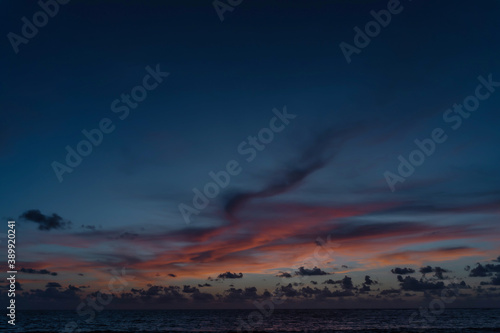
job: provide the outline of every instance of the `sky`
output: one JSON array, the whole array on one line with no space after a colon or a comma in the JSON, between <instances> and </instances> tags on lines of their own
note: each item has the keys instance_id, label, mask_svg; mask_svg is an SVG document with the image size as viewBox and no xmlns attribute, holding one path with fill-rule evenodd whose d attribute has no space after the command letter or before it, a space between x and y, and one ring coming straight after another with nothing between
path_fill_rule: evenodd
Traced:
<instances>
[{"instance_id":1,"label":"sky","mask_svg":"<svg viewBox=\"0 0 500 333\"><path fill-rule=\"evenodd\" d=\"M109 308L204 308L253 307L252 302L281 297L283 308L417 307L454 290L456 297L449 307L491 307L500 305L499 186L500 65L498 61L499 1L440 1L257 1L225 2L197 1L91 2L73 0L48 9L53 14L34 31L25 25L44 18L39 3L28 1L2 1L2 29L0 153L1 215L4 225L2 247L6 249L7 220L16 220L18 286L20 307L74 309L84 298L113 294Z\"/></svg>"}]
</instances>

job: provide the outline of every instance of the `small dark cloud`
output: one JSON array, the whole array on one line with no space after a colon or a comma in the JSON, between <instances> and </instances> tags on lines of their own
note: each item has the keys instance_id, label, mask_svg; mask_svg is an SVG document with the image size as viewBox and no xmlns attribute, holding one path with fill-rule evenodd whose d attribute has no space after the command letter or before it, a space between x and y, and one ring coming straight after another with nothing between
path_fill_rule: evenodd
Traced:
<instances>
[{"instance_id":1,"label":"small dark cloud","mask_svg":"<svg viewBox=\"0 0 500 333\"><path fill-rule=\"evenodd\" d=\"M173 278L177 277L175 274L169 273L168 276L173 277Z\"/></svg>"},{"instance_id":2,"label":"small dark cloud","mask_svg":"<svg viewBox=\"0 0 500 333\"><path fill-rule=\"evenodd\" d=\"M341 265L341 268L343 268L347 269L349 267L346 265Z\"/></svg>"},{"instance_id":3,"label":"small dark cloud","mask_svg":"<svg viewBox=\"0 0 500 333\"><path fill-rule=\"evenodd\" d=\"M199 292L199 289L195 288L197 287L192 287L188 285L184 285L182 291L185 293L192 293Z\"/></svg>"},{"instance_id":4,"label":"small dark cloud","mask_svg":"<svg viewBox=\"0 0 500 333\"><path fill-rule=\"evenodd\" d=\"M425 267L421 267L419 270L420 273L425 274L433 272L433 270L431 266L427 266Z\"/></svg>"},{"instance_id":5,"label":"small dark cloud","mask_svg":"<svg viewBox=\"0 0 500 333\"><path fill-rule=\"evenodd\" d=\"M94 225L83 225L82 223L81 228L84 229L95 231L96 230L96 226Z\"/></svg>"},{"instance_id":6,"label":"small dark cloud","mask_svg":"<svg viewBox=\"0 0 500 333\"><path fill-rule=\"evenodd\" d=\"M389 289L385 290L382 290L380 293L380 295L399 295L401 292L401 290L397 289Z\"/></svg>"},{"instance_id":7,"label":"small dark cloud","mask_svg":"<svg viewBox=\"0 0 500 333\"><path fill-rule=\"evenodd\" d=\"M241 278L243 277L243 273L232 273L228 271L229 272L222 273L218 275L218 278L221 279L234 279Z\"/></svg>"},{"instance_id":8,"label":"small dark cloud","mask_svg":"<svg viewBox=\"0 0 500 333\"><path fill-rule=\"evenodd\" d=\"M40 212L40 210L29 210L25 212L19 217L29 222L38 223L38 229L43 231L47 231L55 229L65 229L70 227L71 223L70 221L64 221L62 217L56 214L49 215L45 215Z\"/></svg>"},{"instance_id":9,"label":"small dark cloud","mask_svg":"<svg viewBox=\"0 0 500 333\"><path fill-rule=\"evenodd\" d=\"M323 284L339 284L345 290L349 290L354 289L353 283L352 282L352 278L345 276L344 278L340 280L336 280L336 281L331 279L324 281Z\"/></svg>"},{"instance_id":10,"label":"small dark cloud","mask_svg":"<svg viewBox=\"0 0 500 333\"><path fill-rule=\"evenodd\" d=\"M402 289L406 291L418 291L435 290L444 289L445 287L444 283L440 281L435 283L421 280L418 280L412 277L408 276L404 278L402 278L399 274L398 278L398 282L399 280Z\"/></svg>"},{"instance_id":11,"label":"small dark cloud","mask_svg":"<svg viewBox=\"0 0 500 333\"><path fill-rule=\"evenodd\" d=\"M307 269L303 267L299 267L299 271L296 271L296 275L305 276L314 276L327 275L330 274L326 272L317 267L315 267L311 269Z\"/></svg>"},{"instance_id":12,"label":"small dark cloud","mask_svg":"<svg viewBox=\"0 0 500 333\"><path fill-rule=\"evenodd\" d=\"M444 279L443 274L449 272L449 270L447 270L438 266L434 268L435 275L434 276L441 280Z\"/></svg>"},{"instance_id":13,"label":"small dark cloud","mask_svg":"<svg viewBox=\"0 0 500 333\"><path fill-rule=\"evenodd\" d=\"M55 282L50 282L46 284L46 288L60 288L62 287L59 283Z\"/></svg>"},{"instance_id":14,"label":"small dark cloud","mask_svg":"<svg viewBox=\"0 0 500 333\"><path fill-rule=\"evenodd\" d=\"M69 285L68 288L69 290L77 292L82 290L81 289L75 286Z\"/></svg>"},{"instance_id":15,"label":"small dark cloud","mask_svg":"<svg viewBox=\"0 0 500 333\"><path fill-rule=\"evenodd\" d=\"M369 285L377 284L377 282L372 280L371 280L370 276L366 275L365 277L365 281L364 284Z\"/></svg>"},{"instance_id":16,"label":"small dark cloud","mask_svg":"<svg viewBox=\"0 0 500 333\"><path fill-rule=\"evenodd\" d=\"M21 267L20 272L30 274L36 274L49 275L56 276L59 274L55 272L51 272L45 269L39 270L34 269L30 268L22 268Z\"/></svg>"},{"instance_id":17,"label":"small dark cloud","mask_svg":"<svg viewBox=\"0 0 500 333\"><path fill-rule=\"evenodd\" d=\"M410 268L401 268L397 267L393 269L390 271L394 274L402 275L406 275L410 274L415 273L415 270Z\"/></svg>"},{"instance_id":18,"label":"small dark cloud","mask_svg":"<svg viewBox=\"0 0 500 333\"><path fill-rule=\"evenodd\" d=\"M490 274L486 268L482 265L479 262L476 267L470 270L469 276L472 277L486 277L490 275Z\"/></svg>"},{"instance_id":19,"label":"small dark cloud","mask_svg":"<svg viewBox=\"0 0 500 333\"><path fill-rule=\"evenodd\" d=\"M426 267L421 267L419 270L419 272L425 275L425 274L432 273L433 271L435 277L442 280L443 279L444 279L443 273L445 273L449 272L449 271L441 267L437 266L433 268L430 266L424 266Z\"/></svg>"},{"instance_id":20,"label":"small dark cloud","mask_svg":"<svg viewBox=\"0 0 500 333\"><path fill-rule=\"evenodd\" d=\"M207 283L203 284L198 284L199 289L200 288L205 287L211 287L211 285Z\"/></svg>"},{"instance_id":21,"label":"small dark cloud","mask_svg":"<svg viewBox=\"0 0 500 333\"><path fill-rule=\"evenodd\" d=\"M275 276L278 276L276 277L286 278L290 278L293 276L290 273L286 272L279 272L279 274Z\"/></svg>"}]
</instances>

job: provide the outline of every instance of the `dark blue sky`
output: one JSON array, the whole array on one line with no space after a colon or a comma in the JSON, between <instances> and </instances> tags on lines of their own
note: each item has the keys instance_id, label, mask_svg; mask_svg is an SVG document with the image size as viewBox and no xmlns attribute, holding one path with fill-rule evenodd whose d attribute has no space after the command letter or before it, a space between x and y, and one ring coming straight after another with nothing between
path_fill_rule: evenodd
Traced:
<instances>
[{"instance_id":1,"label":"dark blue sky","mask_svg":"<svg viewBox=\"0 0 500 333\"><path fill-rule=\"evenodd\" d=\"M338 44L345 42L354 45L355 27L363 28L373 18L370 12L387 9L387 1L245 1L219 19L211 1L109 1L89 2L71 0L15 53L7 34L22 35L23 17L31 18L41 9L35 1L3 1L1 54L0 181L3 189L0 217L19 219L20 234L26 239L24 267L57 271L66 284L103 284L106 266L127 266L139 277L137 286L163 283L167 272L177 275L180 280L167 283L197 283L227 271L244 272L246 285L254 284L260 291L273 286L278 272L304 265L305 256L313 252L316 238L331 235L340 244L336 257L320 268L331 273L343 264L351 268L340 270L361 282L365 274L375 275L389 287L400 286L389 270L396 265L444 265L459 278L470 278L462 267L498 258L498 209L500 201L498 165L500 87L486 86L477 77L500 82L499 1L400 1L401 13L392 15L391 21L348 64ZM193 188L201 189L212 180L208 172L223 170L231 159L237 161L242 171L187 224L178 205L193 205ZM67 145L76 150L85 130L97 128L104 117L110 119L114 128L71 173L65 173L60 183L53 168L54 160L64 165ZM417 147L414 141L430 138L435 128L442 128L447 139L392 192L384 176L387 171L397 175L400 155L407 159ZM122 121L110 104L143 83L148 67L170 73ZM295 116L249 163L238 150L239 145L268 126L283 109ZM449 109L475 93L479 84L488 97L454 130L455 120L442 118ZM75 268L91 277L89 281L76 276ZM51 221L56 224L48 230L39 229ZM479 279L466 281L478 287ZM25 283L39 286L37 279Z\"/></svg>"}]
</instances>

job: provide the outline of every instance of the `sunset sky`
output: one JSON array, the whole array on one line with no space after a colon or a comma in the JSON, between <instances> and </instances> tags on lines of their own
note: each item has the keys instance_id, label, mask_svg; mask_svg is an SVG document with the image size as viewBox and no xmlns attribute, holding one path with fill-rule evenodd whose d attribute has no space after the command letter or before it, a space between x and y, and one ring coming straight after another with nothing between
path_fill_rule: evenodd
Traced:
<instances>
[{"instance_id":1,"label":"sunset sky","mask_svg":"<svg viewBox=\"0 0 500 333\"><path fill-rule=\"evenodd\" d=\"M387 1L311 1L307 7L288 4L286 11L275 1L244 1L220 18L210 1L151 1L135 5L115 0L100 5L74 0L60 7L59 11L16 55L7 37L2 44L0 148L1 220L16 220L18 282L22 288L20 306L39 308L71 307L89 294L106 290L117 272L126 272L126 287L116 294L111 307L189 308L246 307L278 291L287 296L283 307L371 307L418 306L452 284L461 292L453 306L500 306L500 178L498 174L500 131L499 1L455 2L401 1L402 10L348 64L338 44L353 43L354 29L374 19L369 11L387 9ZM446 137L411 175L391 188L386 179L387 172L397 175L400 155L406 160L417 147L415 140L428 140L436 128ZM114 128L70 171L58 176L54 162L66 165L67 146L76 150L86 131L95 130L106 117ZM22 16L30 17L41 8L33 1L2 2L2 33L21 33ZM204 209L196 209L192 198L223 169L227 177ZM445 116L479 89L484 97L474 112ZM133 108L119 99L141 85L157 83ZM185 219L186 206L198 211ZM229 163L235 175L227 173Z\"/></svg>"}]
</instances>

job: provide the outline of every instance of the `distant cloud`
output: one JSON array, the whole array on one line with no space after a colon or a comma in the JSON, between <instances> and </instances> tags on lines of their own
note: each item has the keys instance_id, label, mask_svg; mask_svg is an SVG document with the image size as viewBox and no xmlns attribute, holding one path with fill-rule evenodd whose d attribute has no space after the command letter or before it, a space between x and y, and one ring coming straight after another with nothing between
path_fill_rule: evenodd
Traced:
<instances>
[{"instance_id":1,"label":"distant cloud","mask_svg":"<svg viewBox=\"0 0 500 333\"><path fill-rule=\"evenodd\" d=\"M312 276L326 275L330 274L326 272L317 267L315 267L311 269L307 269L302 266L303 267L299 267L299 271L296 271L296 275L303 276Z\"/></svg>"},{"instance_id":2,"label":"distant cloud","mask_svg":"<svg viewBox=\"0 0 500 333\"><path fill-rule=\"evenodd\" d=\"M62 287L59 283L55 282L50 282L46 284L46 288L60 288Z\"/></svg>"},{"instance_id":3,"label":"distant cloud","mask_svg":"<svg viewBox=\"0 0 500 333\"><path fill-rule=\"evenodd\" d=\"M444 289L445 287L444 283L440 281L435 283L416 279L412 277L408 276L402 279L402 276L398 275L398 280L400 283L402 290L409 291L418 291L437 290Z\"/></svg>"},{"instance_id":4,"label":"distant cloud","mask_svg":"<svg viewBox=\"0 0 500 333\"><path fill-rule=\"evenodd\" d=\"M354 289L353 283L352 282L352 278L345 276L343 279L334 281L335 280L329 279L322 283L325 284L340 284L343 289L348 290Z\"/></svg>"},{"instance_id":5,"label":"distant cloud","mask_svg":"<svg viewBox=\"0 0 500 333\"><path fill-rule=\"evenodd\" d=\"M51 272L45 269L38 270L30 268L22 268L18 271L20 272L30 274L37 274L48 275L57 276L58 274L59 273L53 272Z\"/></svg>"},{"instance_id":6,"label":"distant cloud","mask_svg":"<svg viewBox=\"0 0 500 333\"><path fill-rule=\"evenodd\" d=\"M185 293L192 293L199 292L199 289L195 288L197 287L192 287L188 285L184 285L182 291Z\"/></svg>"},{"instance_id":7,"label":"distant cloud","mask_svg":"<svg viewBox=\"0 0 500 333\"><path fill-rule=\"evenodd\" d=\"M218 278L221 279L236 279L241 278L243 277L243 273L232 273L228 271L229 272L222 273L218 275Z\"/></svg>"},{"instance_id":8,"label":"distant cloud","mask_svg":"<svg viewBox=\"0 0 500 333\"><path fill-rule=\"evenodd\" d=\"M495 273L500 273L500 263L499 265L491 264L487 264L483 266L482 264L478 263L476 267L470 270L469 276L472 277L483 277L492 276L494 272Z\"/></svg>"},{"instance_id":9,"label":"distant cloud","mask_svg":"<svg viewBox=\"0 0 500 333\"><path fill-rule=\"evenodd\" d=\"M404 275L415 273L415 270L410 268L401 268L397 267L391 270L391 271L393 274Z\"/></svg>"},{"instance_id":10,"label":"distant cloud","mask_svg":"<svg viewBox=\"0 0 500 333\"><path fill-rule=\"evenodd\" d=\"M169 273L168 276L176 278L174 277L177 277L175 274Z\"/></svg>"},{"instance_id":11,"label":"distant cloud","mask_svg":"<svg viewBox=\"0 0 500 333\"><path fill-rule=\"evenodd\" d=\"M425 274L434 272L435 273L434 276L441 280L444 279L443 273L446 273L450 271L448 270L447 270L438 266L437 266L433 268L430 266L426 266L419 269L419 272L425 275Z\"/></svg>"},{"instance_id":12,"label":"distant cloud","mask_svg":"<svg viewBox=\"0 0 500 333\"><path fill-rule=\"evenodd\" d=\"M42 214L39 210L29 210L25 212L19 217L27 221L37 223L39 230L47 231L55 229L65 229L71 226L71 221L64 221L60 216L56 214L52 214L51 216Z\"/></svg>"},{"instance_id":13,"label":"distant cloud","mask_svg":"<svg viewBox=\"0 0 500 333\"><path fill-rule=\"evenodd\" d=\"M372 280L370 277L371 276L366 275L365 278L365 282L363 282L367 285L377 284L377 282Z\"/></svg>"},{"instance_id":14,"label":"distant cloud","mask_svg":"<svg viewBox=\"0 0 500 333\"><path fill-rule=\"evenodd\" d=\"M276 277L286 278L290 278L293 276L290 273L286 272L279 272L278 276L277 274Z\"/></svg>"}]
</instances>

